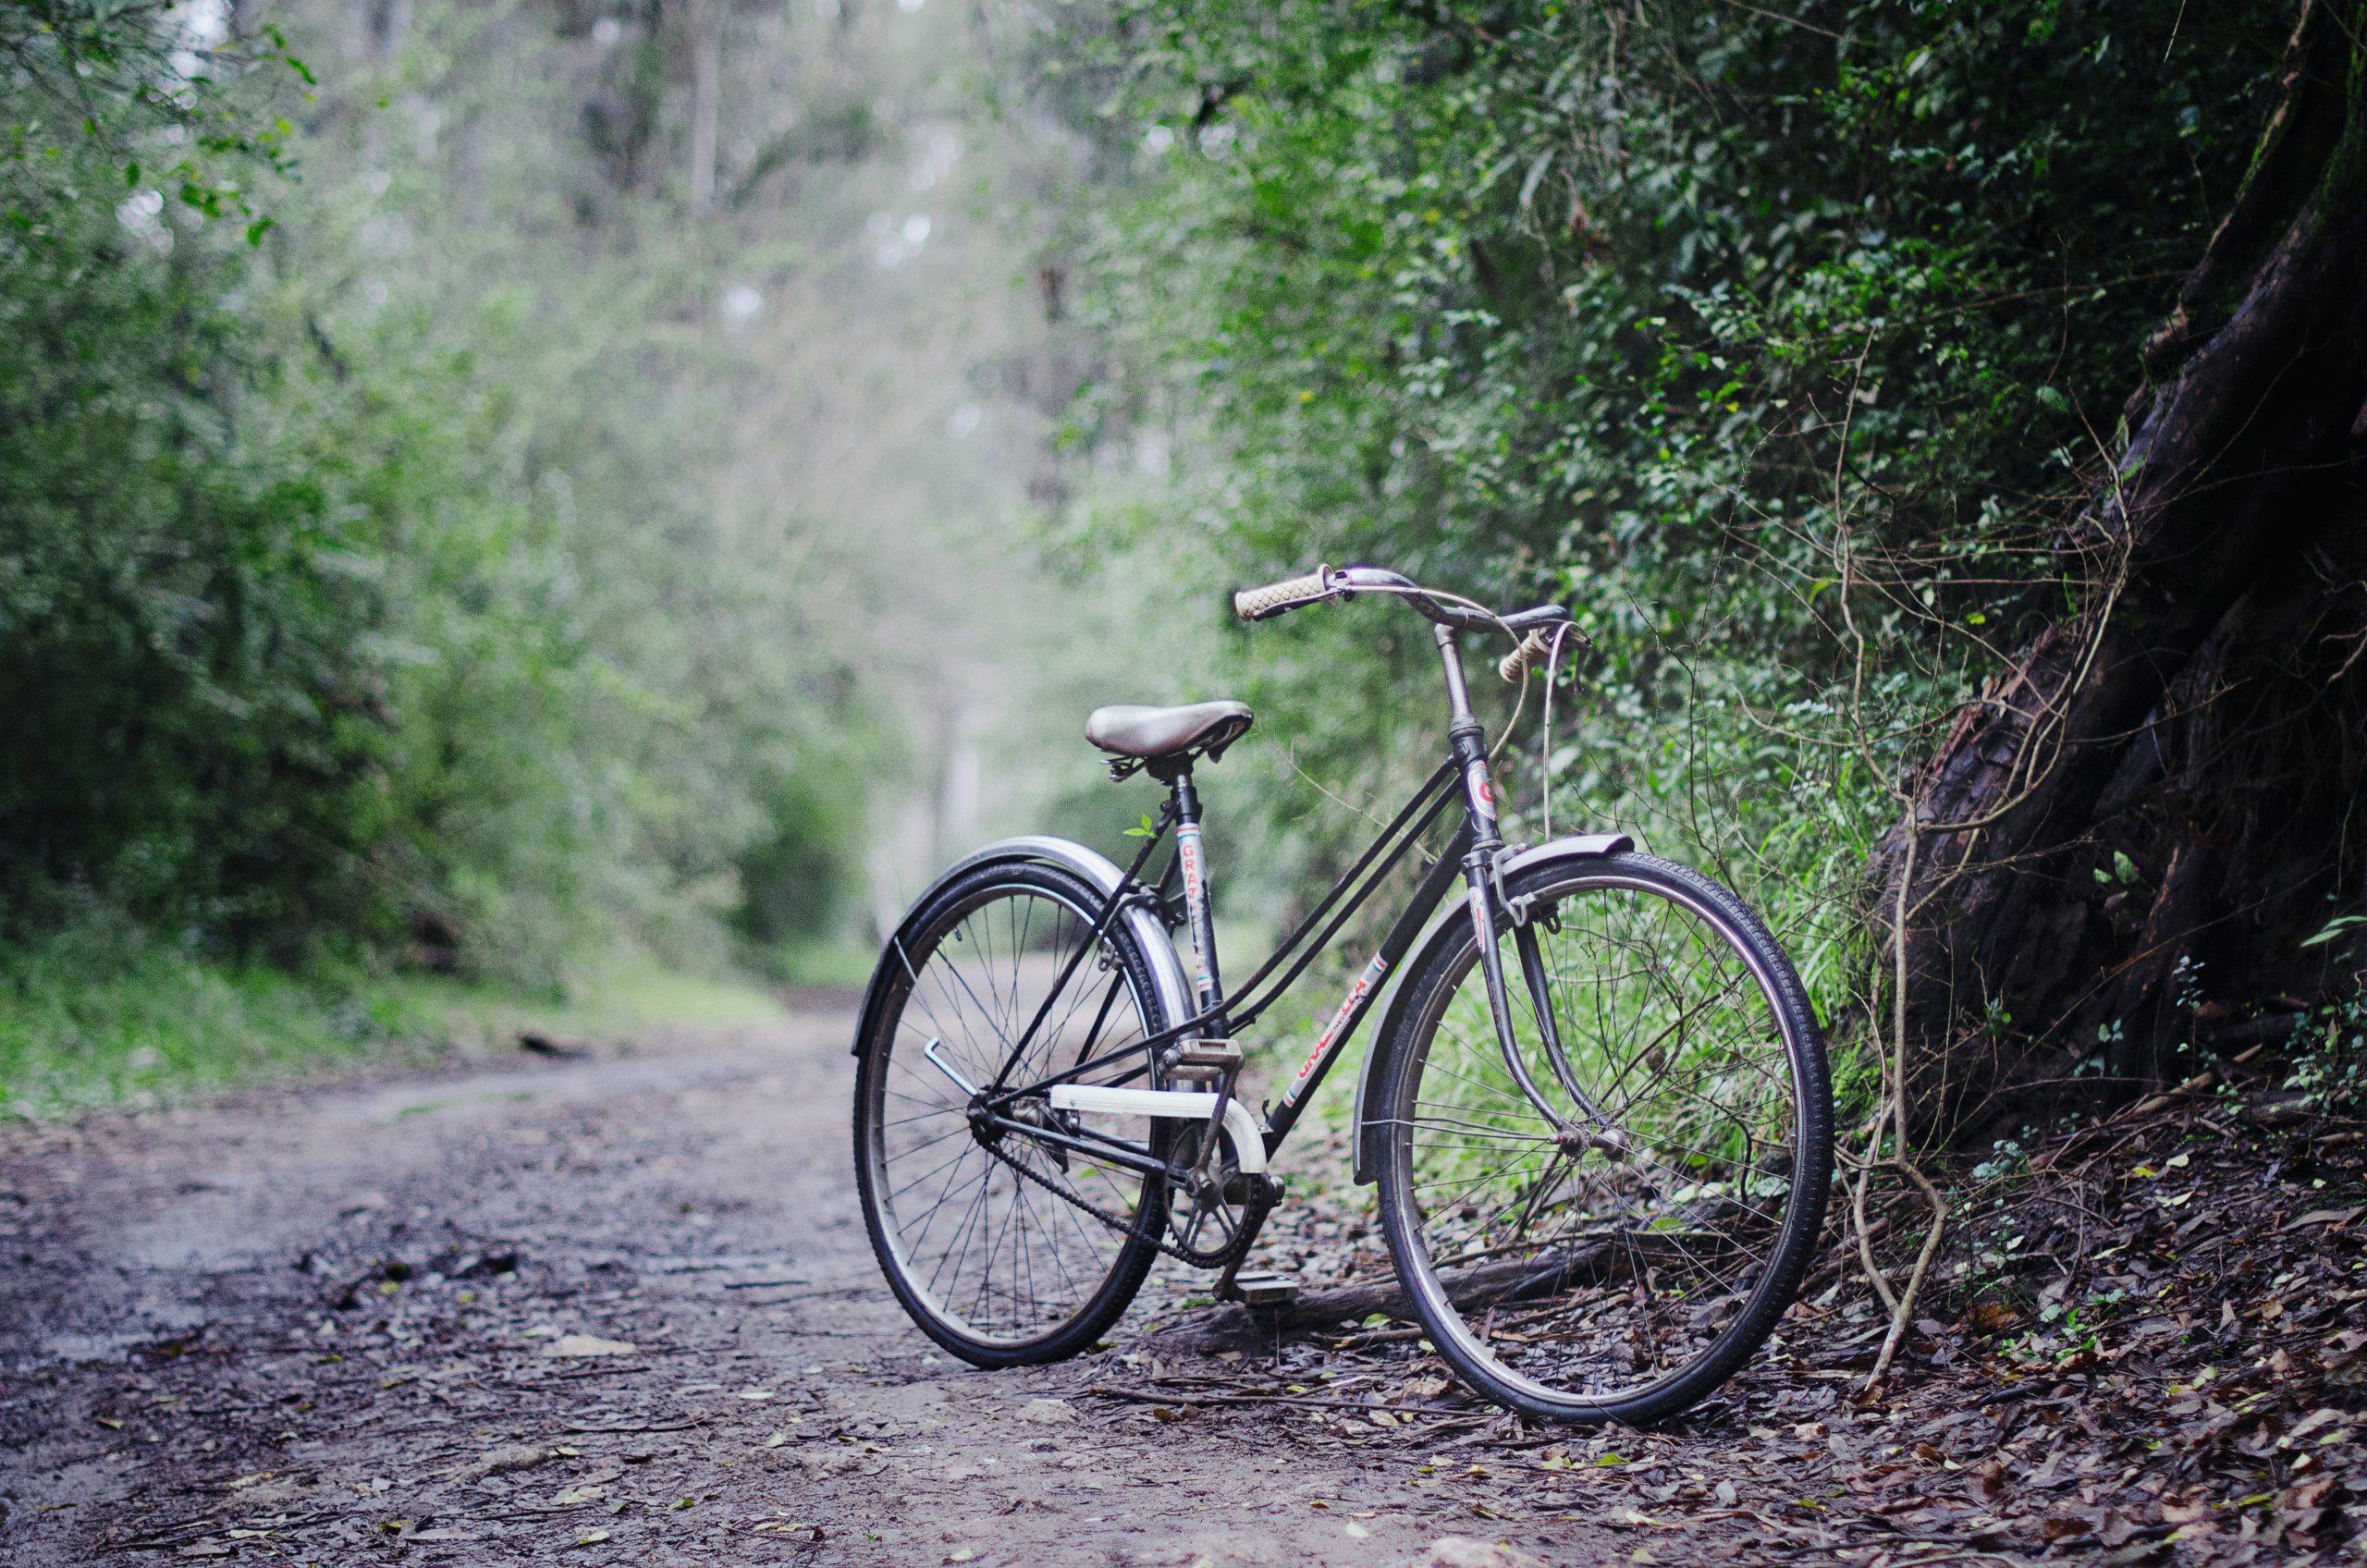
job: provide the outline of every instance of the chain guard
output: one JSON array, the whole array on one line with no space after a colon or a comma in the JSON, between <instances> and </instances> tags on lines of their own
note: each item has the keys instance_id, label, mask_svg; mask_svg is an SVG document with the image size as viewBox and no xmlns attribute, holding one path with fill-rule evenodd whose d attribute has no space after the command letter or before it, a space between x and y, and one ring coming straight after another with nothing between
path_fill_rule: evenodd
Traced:
<instances>
[{"instance_id":1,"label":"chain guard","mask_svg":"<svg viewBox=\"0 0 2367 1568\"><path fill-rule=\"evenodd\" d=\"M1213 1250L1180 1244L1165 1236L1142 1232L1135 1219L1103 1208L1036 1171L995 1144L980 1145L1024 1180L1043 1189L1122 1234L1141 1235L1163 1255L1199 1268L1221 1268L1245 1257L1267 1212L1280 1194L1262 1182L1254 1197L1245 1192L1235 1206L1245 1211L1224 1246ZM1190 1178L1188 1163L1180 1171L1171 1165L1165 1178L1170 1185L1169 1225L1173 1228L1178 1183ZM1236 1189L1247 1182L1261 1182L1260 1177L1241 1178L1227 1148L1220 1148L1220 1157L1228 1173L1226 1188ZM1197 1158L1196 1134L1190 1144L1189 1158Z\"/></svg>"}]
</instances>

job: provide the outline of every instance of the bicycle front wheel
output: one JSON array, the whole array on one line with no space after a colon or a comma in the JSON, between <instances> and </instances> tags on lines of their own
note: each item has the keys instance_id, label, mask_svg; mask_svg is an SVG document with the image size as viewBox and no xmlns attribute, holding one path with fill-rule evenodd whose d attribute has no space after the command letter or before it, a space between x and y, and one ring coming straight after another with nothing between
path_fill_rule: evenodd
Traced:
<instances>
[{"instance_id":1,"label":"bicycle front wheel","mask_svg":"<svg viewBox=\"0 0 2367 1568\"><path fill-rule=\"evenodd\" d=\"M857 1182L871 1242L889 1284L913 1319L939 1344L979 1366L1007 1366L1064 1358L1088 1347L1126 1309L1154 1258L1166 1211L1166 1184L1093 1151L1115 1144L1163 1159L1165 1126L1144 1118L1096 1117L1091 1133L1040 1094L1012 1101L1000 1128L974 1115L975 1091L1000 1081L1024 1085L1094 1058L1116 1057L1076 1081L1110 1084L1143 1079L1151 1067L1146 1038L1167 1024L1148 961L1122 921L1096 936L1101 895L1067 871L1033 864L985 866L939 891L885 955L884 994L871 1033L860 1042L854 1126Z\"/></svg>"},{"instance_id":2,"label":"bicycle front wheel","mask_svg":"<svg viewBox=\"0 0 2367 1568\"><path fill-rule=\"evenodd\" d=\"M1688 869L1642 854L1564 857L1523 870L1506 890L1531 913L1527 928L1496 933L1522 1065L1551 1118L1510 1071L1493 1024L1471 927L1408 975L1409 997L1382 1063L1380 1198L1386 1235L1417 1312L1441 1352L1468 1383L1500 1403L1542 1418L1645 1424L1690 1406L1723 1381L1765 1339L1797 1290L1821 1228L1832 1168L1831 1096L1824 1048L1795 971L1761 924L1730 893Z\"/></svg>"}]
</instances>

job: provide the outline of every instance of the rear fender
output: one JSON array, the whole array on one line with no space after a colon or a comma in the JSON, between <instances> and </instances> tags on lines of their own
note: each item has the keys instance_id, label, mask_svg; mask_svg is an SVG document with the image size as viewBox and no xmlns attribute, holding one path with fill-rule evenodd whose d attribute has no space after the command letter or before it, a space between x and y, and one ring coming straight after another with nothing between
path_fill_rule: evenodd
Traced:
<instances>
[{"instance_id":1,"label":"rear fender","mask_svg":"<svg viewBox=\"0 0 2367 1568\"><path fill-rule=\"evenodd\" d=\"M865 1041L870 1038L893 978L903 970L907 940L914 934L919 916L947 886L984 865L1045 864L1071 872L1107 896L1118 892L1124 875L1110 860L1086 846L1055 837L1031 836L1002 840L984 847L949 867L914 901L889 939L866 987L851 1054L860 1055ZM1193 1014L1182 965L1164 927L1150 909L1138 903L1127 907L1117 918L1127 925L1148 961L1156 991L1169 1023L1180 1023Z\"/></svg>"},{"instance_id":2,"label":"rear fender","mask_svg":"<svg viewBox=\"0 0 2367 1568\"><path fill-rule=\"evenodd\" d=\"M1379 1081L1386 1047L1410 1002L1410 984L1438 949L1451 946L1466 928L1471 918L1465 898L1445 898L1399 967L1382 1006L1379 1026L1368 1035L1355 1096L1354 1123L1356 1130L1353 1172L1355 1182L1367 1185L1376 1181L1384 1146L1382 1128L1367 1117L1367 1107L1377 1106L1380 1092ZM1498 862L1499 885L1527 869L1561 858L1602 858L1635 848L1631 837L1617 832L1563 837L1505 857Z\"/></svg>"}]
</instances>

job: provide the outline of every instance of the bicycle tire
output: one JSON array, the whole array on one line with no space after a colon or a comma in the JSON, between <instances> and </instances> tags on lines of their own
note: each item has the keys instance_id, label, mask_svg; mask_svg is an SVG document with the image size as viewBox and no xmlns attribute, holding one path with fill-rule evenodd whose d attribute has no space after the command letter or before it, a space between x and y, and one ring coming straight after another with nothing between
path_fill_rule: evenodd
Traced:
<instances>
[{"instance_id":1,"label":"bicycle tire","mask_svg":"<svg viewBox=\"0 0 2367 1568\"><path fill-rule=\"evenodd\" d=\"M1168 1195L1163 1181L1125 1181L1042 1143L1006 1133L993 1145L969 1126L968 1097L927 1055L927 1042L973 1084L983 1083L1031 1017L1073 944L1087 940L1103 896L1074 874L1044 864L986 865L941 888L905 927L910 936L882 957L886 990L859 1051L853 1114L856 1176L867 1232L883 1273L902 1307L936 1343L982 1368L1063 1360L1091 1346L1128 1307L1156 1256ZM1095 1053L1156 1034L1168 1025L1150 962L1123 922L1112 922L1047 1017L1021 1083L1078 1060L1074 1022L1104 985L1125 992L1101 1011L1133 1011L1115 1038L1102 1037ZM1098 1208L1131 1210L1133 1226L1119 1232L1045 1186L1067 1186ZM1145 1119L1140 1136L1156 1158L1165 1158L1167 1124ZM954 1231L938 1234L937 1217L952 1202L966 1205ZM945 1159L934 1171L905 1158L921 1149ZM925 1180L929 1184L908 1214L901 1199ZM1100 1082L1127 1071L1112 1067L1081 1081ZM1024 1162L1041 1181L1022 1177L1012 1164ZM972 953L947 955L966 939Z\"/></svg>"},{"instance_id":2,"label":"bicycle tire","mask_svg":"<svg viewBox=\"0 0 2367 1568\"><path fill-rule=\"evenodd\" d=\"M1662 937L1716 987L1681 1001L1651 962L1603 964L1589 977L1547 959L1554 1013L1573 1074L1610 1121L1599 1147L1557 1143L1502 1063L1484 999L1472 926L1420 959L1381 1065L1380 1206L1386 1238L1417 1316L1455 1373L1491 1400L1541 1419L1650 1425L1693 1405L1724 1382L1765 1341L1794 1295L1821 1237L1833 1166L1831 1090L1824 1045L1795 969L1754 913L1707 876L1653 856L1561 856L1523 869L1505 890L1541 921L1539 953L1580 928L1574 945L1637 954ZM1526 1063L1567 1121L1587 1121L1550 1068L1508 918L1496 933ZM1738 1146L1711 1121L1722 1104L1746 1131Z\"/></svg>"}]
</instances>

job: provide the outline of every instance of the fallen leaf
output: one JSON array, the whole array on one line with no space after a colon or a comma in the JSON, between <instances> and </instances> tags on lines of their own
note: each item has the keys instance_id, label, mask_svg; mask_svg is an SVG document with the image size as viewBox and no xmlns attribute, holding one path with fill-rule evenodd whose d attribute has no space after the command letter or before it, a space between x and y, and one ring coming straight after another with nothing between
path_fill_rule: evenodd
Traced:
<instances>
[{"instance_id":1,"label":"fallen leaf","mask_svg":"<svg viewBox=\"0 0 2367 1568\"><path fill-rule=\"evenodd\" d=\"M638 1347L631 1342L605 1339L586 1334L567 1334L555 1339L543 1352L546 1356L567 1357L624 1356L638 1354Z\"/></svg>"},{"instance_id":2,"label":"fallen leaf","mask_svg":"<svg viewBox=\"0 0 2367 1568\"><path fill-rule=\"evenodd\" d=\"M1433 1542L1423 1556L1415 1561L1414 1568L1544 1568L1539 1560L1505 1543L1483 1541L1466 1537L1447 1536Z\"/></svg>"},{"instance_id":3,"label":"fallen leaf","mask_svg":"<svg viewBox=\"0 0 2367 1568\"><path fill-rule=\"evenodd\" d=\"M479 1476L496 1475L531 1467L542 1464L550 1456L546 1450L536 1446L521 1444L498 1447L488 1451L480 1457L472 1467Z\"/></svg>"},{"instance_id":4,"label":"fallen leaf","mask_svg":"<svg viewBox=\"0 0 2367 1568\"><path fill-rule=\"evenodd\" d=\"M1967 1321L1977 1332L1998 1333L2013 1326L2018 1320L2018 1314L2011 1305L1998 1302L1985 1302L1975 1305L1967 1315Z\"/></svg>"},{"instance_id":5,"label":"fallen leaf","mask_svg":"<svg viewBox=\"0 0 2367 1568\"><path fill-rule=\"evenodd\" d=\"M2290 1443L2324 1426L2341 1421L2344 1413L2332 1408L2319 1408L2295 1424L2285 1435L2284 1443Z\"/></svg>"},{"instance_id":6,"label":"fallen leaf","mask_svg":"<svg viewBox=\"0 0 2367 1568\"><path fill-rule=\"evenodd\" d=\"M1972 1501L1983 1503L1993 1501L2004 1491L2005 1481L2005 1466L2001 1462L1993 1459L1971 1473L1968 1483Z\"/></svg>"},{"instance_id":7,"label":"fallen leaf","mask_svg":"<svg viewBox=\"0 0 2367 1568\"><path fill-rule=\"evenodd\" d=\"M610 1539L610 1533L605 1529L593 1529L580 1535L573 1545L579 1547L599 1544Z\"/></svg>"}]
</instances>

